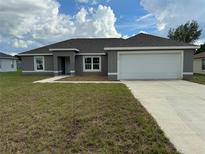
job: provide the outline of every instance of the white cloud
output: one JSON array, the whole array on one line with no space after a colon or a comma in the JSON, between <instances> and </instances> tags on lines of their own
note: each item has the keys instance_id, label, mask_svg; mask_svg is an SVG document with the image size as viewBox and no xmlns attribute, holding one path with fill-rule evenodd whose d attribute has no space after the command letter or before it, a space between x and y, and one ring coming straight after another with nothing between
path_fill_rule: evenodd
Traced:
<instances>
[{"instance_id":1,"label":"white cloud","mask_svg":"<svg viewBox=\"0 0 205 154\"><path fill-rule=\"evenodd\" d=\"M138 18L137 20L138 22L151 18L149 17L153 17L153 16L150 12L149 14L147 14Z\"/></svg>"},{"instance_id":2,"label":"white cloud","mask_svg":"<svg viewBox=\"0 0 205 154\"><path fill-rule=\"evenodd\" d=\"M19 53L13 52L7 54L11 54L9 55L14 56L18 54Z\"/></svg>"},{"instance_id":3,"label":"white cloud","mask_svg":"<svg viewBox=\"0 0 205 154\"><path fill-rule=\"evenodd\" d=\"M128 39L130 37L127 35L122 36L123 39Z\"/></svg>"},{"instance_id":4,"label":"white cloud","mask_svg":"<svg viewBox=\"0 0 205 154\"><path fill-rule=\"evenodd\" d=\"M77 2L82 3L89 3L94 5L98 3L97 0L76 0Z\"/></svg>"},{"instance_id":5,"label":"white cloud","mask_svg":"<svg viewBox=\"0 0 205 154\"><path fill-rule=\"evenodd\" d=\"M9 46L26 48L30 46L35 46L41 44L45 44L70 38L75 37L120 37L121 35L116 31L115 26L116 19L115 15L110 7L99 5L97 9L91 8L87 8L89 9L82 8L77 14L73 16L59 13L59 9L60 5L56 0L21 0L16 1L12 0L7 0L5 1L0 1L0 36L1 44L5 44Z\"/></svg>"},{"instance_id":6,"label":"white cloud","mask_svg":"<svg viewBox=\"0 0 205 154\"><path fill-rule=\"evenodd\" d=\"M15 41L14 39L14 43L13 46L17 48L27 48L31 43L32 45L33 41L25 40L16 39Z\"/></svg>"},{"instance_id":7,"label":"white cloud","mask_svg":"<svg viewBox=\"0 0 205 154\"><path fill-rule=\"evenodd\" d=\"M142 30L140 31L139 32L139 33L150 34L147 32Z\"/></svg>"},{"instance_id":8,"label":"white cloud","mask_svg":"<svg viewBox=\"0 0 205 154\"><path fill-rule=\"evenodd\" d=\"M195 45L200 45L205 43L205 39L200 39L194 42Z\"/></svg>"},{"instance_id":9,"label":"white cloud","mask_svg":"<svg viewBox=\"0 0 205 154\"><path fill-rule=\"evenodd\" d=\"M125 31L127 33L135 34L135 36L137 32L145 32L147 33L148 31L152 31L156 29L156 21L155 17L151 14L149 13L150 14L146 14L146 15L133 18L129 18L129 19L126 18L122 18L122 20L123 22L117 25L118 27L121 31Z\"/></svg>"},{"instance_id":10,"label":"white cloud","mask_svg":"<svg viewBox=\"0 0 205 154\"><path fill-rule=\"evenodd\" d=\"M156 18L157 22L157 26L158 32L159 32L163 35L166 35L169 28L174 28L181 24L183 24L189 20L197 20L199 23L201 28L205 28L205 22L204 18L205 10L204 8L205 4L205 0L178 0L141 0L140 3L144 8L146 10ZM205 34L204 32L202 37L204 37L205 39Z\"/></svg>"}]
</instances>

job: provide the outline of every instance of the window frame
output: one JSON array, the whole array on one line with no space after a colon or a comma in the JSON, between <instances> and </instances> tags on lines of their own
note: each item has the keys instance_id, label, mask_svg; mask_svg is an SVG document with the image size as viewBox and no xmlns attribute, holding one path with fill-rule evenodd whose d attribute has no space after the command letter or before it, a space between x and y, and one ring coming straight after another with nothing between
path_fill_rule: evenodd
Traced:
<instances>
[{"instance_id":1,"label":"window frame","mask_svg":"<svg viewBox=\"0 0 205 154\"><path fill-rule=\"evenodd\" d=\"M83 72L101 72L101 56L83 56ZM91 69L86 69L85 67L85 63L86 65L85 60L87 58L91 58ZM93 65L98 63L93 63L93 58L99 58L99 69L93 69Z\"/></svg>"},{"instance_id":2,"label":"window frame","mask_svg":"<svg viewBox=\"0 0 205 154\"><path fill-rule=\"evenodd\" d=\"M34 69L36 72L40 72L45 71L45 60L44 56L34 56ZM38 58L42 58L43 62L43 69L42 70L38 70L37 67L36 59Z\"/></svg>"},{"instance_id":3,"label":"window frame","mask_svg":"<svg viewBox=\"0 0 205 154\"><path fill-rule=\"evenodd\" d=\"M205 71L205 58L202 58L202 64L201 65L202 71Z\"/></svg>"}]
</instances>

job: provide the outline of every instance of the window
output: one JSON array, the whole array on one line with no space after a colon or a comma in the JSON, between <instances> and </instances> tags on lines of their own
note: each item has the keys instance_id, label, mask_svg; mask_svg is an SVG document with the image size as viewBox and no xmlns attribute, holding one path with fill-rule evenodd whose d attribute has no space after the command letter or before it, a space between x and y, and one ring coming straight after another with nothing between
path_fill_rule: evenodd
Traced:
<instances>
[{"instance_id":1,"label":"window","mask_svg":"<svg viewBox=\"0 0 205 154\"><path fill-rule=\"evenodd\" d=\"M86 56L82 59L84 59L84 64L83 69L84 67L84 72L97 72L101 71L101 57L99 56Z\"/></svg>"},{"instance_id":2,"label":"window","mask_svg":"<svg viewBox=\"0 0 205 154\"><path fill-rule=\"evenodd\" d=\"M202 59L202 70L205 70L205 59Z\"/></svg>"},{"instance_id":3,"label":"window","mask_svg":"<svg viewBox=\"0 0 205 154\"><path fill-rule=\"evenodd\" d=\"M11 60L11 68L14 68L14 60Z\"/></svg>"},{"instance_id":4,"label":"window","mask_svg":"<svg viewBox=\"0 0 205 154\"><path fill-rule=\"evenodd\" d=\"M34 57L34 67L35 71L44 71L44 57L42 56L36 56L38 57Z\"/></svg>"}]
</instances>

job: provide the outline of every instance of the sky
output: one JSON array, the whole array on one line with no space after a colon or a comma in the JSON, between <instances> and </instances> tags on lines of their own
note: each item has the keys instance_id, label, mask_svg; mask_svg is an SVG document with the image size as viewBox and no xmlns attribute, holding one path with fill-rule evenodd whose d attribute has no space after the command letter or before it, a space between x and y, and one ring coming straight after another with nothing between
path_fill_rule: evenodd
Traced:
<instances>
[{"instance_id":1,"label":"sky","mask_svg":"<svg viewBox=\"0 0 205 154\"><path fill-rule=\"evenodd\" d=\"M183 24L188 21L195 20L199 23L201 29L204 29L200 38L194 43L200 44L205 42L205 22L204 18L205 12L204 5L205 7L205 0L0 0L0 51L10 54L15 54L49 44L73 38L94 38L121 37L126 38L141 33L146 33L164 37L167 37L167 31L171 28L175 28L181 24Z\"/></svg>"}]
</instances>

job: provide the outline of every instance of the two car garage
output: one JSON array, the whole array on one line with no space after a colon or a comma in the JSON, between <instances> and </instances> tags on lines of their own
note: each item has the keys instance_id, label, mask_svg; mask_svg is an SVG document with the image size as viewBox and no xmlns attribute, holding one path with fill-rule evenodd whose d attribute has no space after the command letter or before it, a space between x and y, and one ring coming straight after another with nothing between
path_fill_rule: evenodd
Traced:
<instances>
[{"instance_id":1,"label":"two car garage","mask_svg":"<svg viewBox=\"0 0 205 154\"><path fill-rule=\"evenodd\" d=\"M127 51L125 52L118 52L118 78L119 80L146 79L182 79L183 77L183 51L153 51L155 52L149 51L143 51L131 52Z\"/></svg>"}]
</instances>

